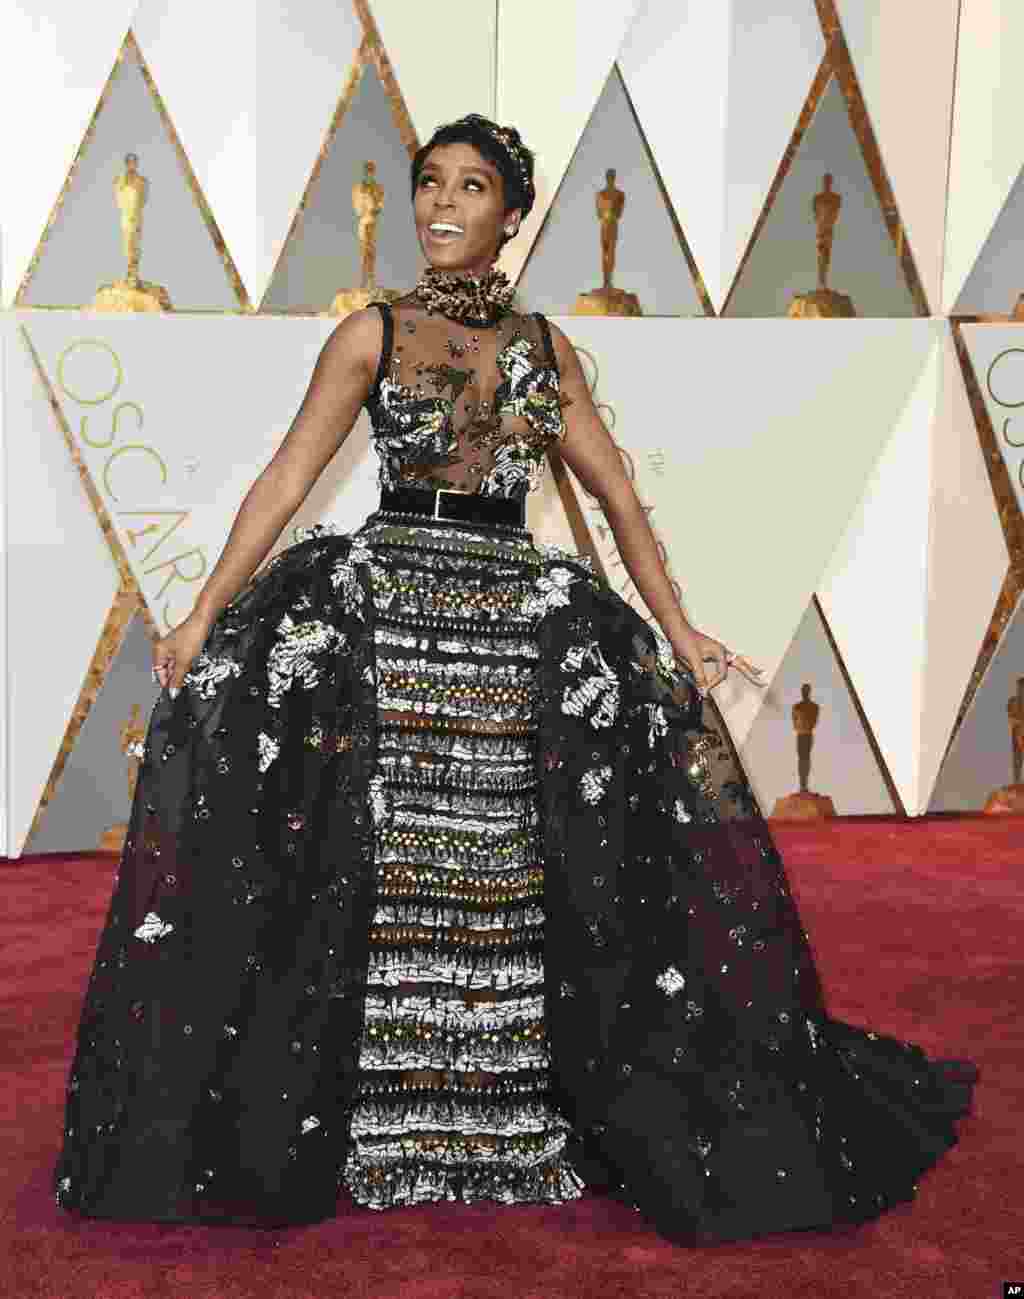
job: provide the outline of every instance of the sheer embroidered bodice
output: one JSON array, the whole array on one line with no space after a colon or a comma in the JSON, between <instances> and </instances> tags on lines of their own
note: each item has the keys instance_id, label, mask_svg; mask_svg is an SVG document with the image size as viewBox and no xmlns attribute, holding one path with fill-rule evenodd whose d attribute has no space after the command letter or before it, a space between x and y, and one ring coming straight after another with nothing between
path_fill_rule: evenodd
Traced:
<instances>
[{"instance_id":1,"label":"sheer embroidered bodice","mask_svg":"<svg viewBox=\"0 0 1024 1299\"><path fill-rule=\"evenodd\" d=\"M506 313L493 326L471 327L427 311L412 294L393 304L379 304L385 329L376 382L366 404L371 417L375 447L380 459L379 481L382 488L405 487L448 488L518 499L539 485L547 447L564 435L559 377L549 328L543 316Z\"/></svg>"}]
</instances>

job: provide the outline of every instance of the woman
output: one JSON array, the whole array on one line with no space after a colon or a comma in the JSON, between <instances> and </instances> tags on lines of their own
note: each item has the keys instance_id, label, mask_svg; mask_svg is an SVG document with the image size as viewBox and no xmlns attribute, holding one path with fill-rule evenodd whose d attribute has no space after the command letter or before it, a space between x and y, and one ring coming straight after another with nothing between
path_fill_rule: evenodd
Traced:
<instances>
[{"instance_id":1,"label":"woman","mask_svg":"<svg viewBox=\"0 0 1024 1299\"><path fill-rule=\"evenodd\" d=\"M915 1179L957 1141L952 1121L967 1111L976 1070L969 1062L929 1061L918 1047L833 1020L825 1012L811 955L775 849L707 695L733 665L755 683L760 672L687 623L673 594L649 528L564 334L543 318L512 313L510 285L492 263L533 205L533 159L516 132L473 115L436 132L411 165L415 225L429 269L407 297L351 315L327 339L293 428L242 504L224 552L189 617L153 651L160 685L120 873L87 991L68 1088L64 1147L53 1177L59 1204L94 1217L281 1225L330 1217L340 1191L373 1209L440 1199L563 1203L590 1187L626 1197L667 1237L688 1245L871 1218L915 1192ZM600 499L630 574L665 634L659 637L578 555L532 543L522 506L554 444L586 488ZM348 432L366 404L380 461L381 506L351 535L316 530L251 577Z\"/></svg>"}]
</instances>

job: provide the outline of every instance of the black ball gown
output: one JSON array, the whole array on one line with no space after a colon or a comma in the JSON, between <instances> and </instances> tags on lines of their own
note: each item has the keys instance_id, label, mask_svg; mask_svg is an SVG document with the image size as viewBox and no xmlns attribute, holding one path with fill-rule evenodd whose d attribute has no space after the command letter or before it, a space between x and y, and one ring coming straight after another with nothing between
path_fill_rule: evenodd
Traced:
<instances>
[{"instance_id":1,"label":"black ball gown","mask_svg":"<svg viewBox=\"0 0 1024 1299\"><path fill-rule=\"evenodd\" d=\"M958 1141L953 1122L968 1112L977 1072L969 1061L932 1061L916 1045L830 1018L782 864L713 703L702 700L662 637L576 554L532 541L521 508L564 424L556 358L545 318L504 312L485 325L460 324L410 298L383 308L383 354L368 407L380 461L381 507L350 535L319 528L277 556L222 613L175 700L164 690L152 715L123 857L84 999L53 1186L59 1206L101 1219L279 1225L320 1221L336 1213L339 1194L374 1209L435 1200L566 1203L588 1187L627 1198L663 1236L685 1245L868 1220L914 1195L917 1179Z\"/></svg>"}]
</instances>

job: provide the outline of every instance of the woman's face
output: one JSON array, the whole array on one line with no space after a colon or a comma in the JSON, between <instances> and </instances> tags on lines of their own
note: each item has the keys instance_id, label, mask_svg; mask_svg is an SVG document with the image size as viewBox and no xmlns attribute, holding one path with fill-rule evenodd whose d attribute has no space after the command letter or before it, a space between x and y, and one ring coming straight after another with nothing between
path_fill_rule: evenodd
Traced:
<instances>
[{"instance_id":1,"label":"woman's face","mask_svg":"<svg viewBox=\"0 0 1024 1299\"><path fill-rule=\"evenodd\" d=\"M519 210L506 211L503 180L497 168L468 143L454 143L435 147L428 155L418 179L414 201L414 215L418 239L424 255L431 266L441 270L466 272L481 275L491 268L505 224L518 225Z\"/></svg>"}]
</instances>

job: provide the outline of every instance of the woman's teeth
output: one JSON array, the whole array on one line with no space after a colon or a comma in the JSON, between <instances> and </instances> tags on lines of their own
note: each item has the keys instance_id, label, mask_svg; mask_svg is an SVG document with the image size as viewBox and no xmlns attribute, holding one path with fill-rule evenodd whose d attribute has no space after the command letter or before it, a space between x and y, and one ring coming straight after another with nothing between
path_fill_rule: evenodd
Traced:
<instances>
[{"instance_id":1,"label":"woman's teeth","mask_svg":"<svg viewBox=\"0 0 1024 1299\"><path fill-rule=\"evenodd\" d=\"M459 227L445 223L437 223L428 227L429 233L434 237L445 241L449 241L459 237L464 233Z\"/></svg>"}]
</instances>

